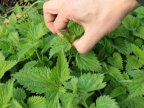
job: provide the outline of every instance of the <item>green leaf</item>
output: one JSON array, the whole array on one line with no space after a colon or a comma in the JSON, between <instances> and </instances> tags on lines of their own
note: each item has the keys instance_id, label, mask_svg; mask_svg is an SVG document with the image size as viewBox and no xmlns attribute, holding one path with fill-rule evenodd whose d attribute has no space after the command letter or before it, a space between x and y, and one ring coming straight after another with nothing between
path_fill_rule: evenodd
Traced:
<instances>
[{"instance_id":1,"label":"green leaf","mask_svg":"<svg viewBox=\"0 0 144 108\"><path fill-rule=\"evenodd\" d=\"M23 108L19 102L17 100L13 99L10 103L10 106L7 108Z\"/></svg>"},{"instance_id":2,"label":"green leaf","mask_svg":"<svg viewBox=\"0 0 144 108\"><path fill-rule=\"evenodd\" d=\"M128 43L128 41L121 38L118 38L114 40L114 42L113 47L119 52L125 55L132 53L131 52L131 45L129 41Z\"/></svg>"},{"instance_id":3,"label":"green leaf","mask_svg":"<svg viewBox=\"0 0 144 108\"><path fill-rule=\"evenodd\" d=\"M36 61L31 61L27 63L26 63L23 68L23 69L27 69L32 68L39 62Z\"/></svg>"},{"instance_id":4,"label":"green leaf","mask_svg":"<svg viewBox=\"0 0 144 108\"><path fill-rule=\"evenodd\" d=\"M92 74L88 73L90 74L85 74L81 76L78 80L77 84L77 88L80 93L85 93L83 94L97 90L99 90L105 87L105 83L103 82L104 78L104 75L102 74Z\"/></svg>"},{"instance_id":5,"label":"green leaf","mask_svg":"<svg viewBox=\"0 0 144 108\"><path fill-rule=\"evenodd\" d=\"M122 87L123 86L119 86L114 89L112 91L110 95L112 98L118 97L119 96L123 94L126 94L126 88Z\"/></svg>"},{"instance_id":6,"label":"green leaf","mask_svg":"<svg viewBox=\"0 0 144 108\"><path fill-rule=\"evenodd\" d=\"M46 103L46 99L43 97L38 96L34 96L27 99L29 100L27 102L28 108L47 108Z\"/></svg>"},{"instance_id":7,"label":"green leaf","mask_svg":"<svg viewBox=\"0 0 144 108\"><path fill-rule=\"evenodd\" d=\"M6 72L10 69L15 65L16 65L17 61L0 61L0 80L2 78L5 73Z\"/></svg>"},{"instance_id":8,"label":"green leaf","mask_svg":"<svg viewBox=\"0 0 144 108\"><path fill-rule=\"evenodd\" d=\"M1 108L5 108L8 107L9 103L8 103L10 100L12 96L13 92L13 84L14 80L12 80L8 81L8 82L4 84L0 83L0 106Z\"/></svg>"},{"instance_id":9,"label":"green leaf","mask_svg":"<svg viewBox=\"0 0 144 108\"><path fill-rule=\"evenodd\" d=\"M65 52L69 51L71 48L71 44L65 39L61 38L57 38L57 41L54 43L53 44L50 51L49 56L50 54L50 59L54 54L58 53L63 50Z\"/></svg>"},{"instance_id":10,"label":"green leaf","mask_svg":"<svg viewBox=\"0 0 144 108\"><path fill-rule=\"evenodd\" d=\"M20 101L24 101L25 98L26 100L26 94L24 90L25 89L19 88L14 88L13 93L13 98L20 102Z\"/></svg>"},{"instance_id":11,"label":"green leaf","mask_svg":"<svg viewBox=\"0 0 144 108\"><path fill-rule=\"evenodd\" d=\"M112 99L108 96L103 96L99 97L96 101L96 108L119 108L118 103L113 99Z\"/></svg>"},{"instance_id":12,"label":"green leaf","mask_svg":"<svg viewBox=\"0 0 144 108\"><path fill-rule=\"evenodd\" d=\"M75 99L74 94L70 93L63 93L65 94L61 95L62 107L63 108L79 108Z\"/></svg>"},{"instance_id":13,"label":"green leaf","mask_svg":"<svg viewBox=\"0 0 144 108\"><path fill-rule=\"evenodd\" d=\"M97 58L94 53L90 52L91 53L83 54L77 54L76 57L76 64L80 70L93 71L100 71L101 67L99 61L98 62Z\"/></svg>"},{"instance_id":14,"label":"green leaf","mask_svg":"<svg viewBox=\"0 0 144 108\"><path fill-rule=\"evenodd\" d=\"M62 84L70 78L70 74L68 66L68 63L63 52L61 51L59 55L57 60L56 67L53 68L51 74L50 72L50 77L53 82L54 80L56 84Z\"/></svg>"},{"instance_id":15,"label":"green leaf","mask_svg":"<svg viewBox=\"0 0 144 108\"><path fill-rule=\"evenodd\" d=\"M127 60L126 69L127 71L135 69L139 69L142 65L143 64L140 64L137 57L133 55L129 56L131 55L127 56Z\"/></svg>"},{"instance_id":16,"label":"green leaf","mask_svg":"<svg viewBox=\"0 0 144 108\"><path fill-rule=\"evenodd\" d=\"M47 104L47 108L59 108L60 104L59 101L60 96L65 93L65 89L63 87L59 87L58 89L58 87L54 89L49 89L46 95Z\"/></svg>"},{"instance_id":17,"label":"green leaf","mask_svg":"<svg viewBox=\"0 0 144 108\"><path fill-rule=\"evenodd\" d=\"M17 18L15 14L13 13L12 13L9 18L10 22L10 24L14 24L13 25L17 23Z\"/></svg>"},{"instance_id":18,"label":"green leaf","mask_svg":"<svg viewBox=\"0 0 144 108\"><path fill-rule=\"evenodd\" d=\"M120 103L121 107L122 108L144 108L144 97L137 96L139 97L132 97L134 98L129 97L125 99Z\"/></svg>"},{"instance_id":19,"label":"green leaf","mask_svg":"<svg viewBox=\"0 0 144 108\"><path fill-rule=\"evenodd\" d=\"M72 34L76 36L77 37L81 36L84 32L84 30L82 26L72 21L70 21L68 25L69 30L71 33Z\"/></svg>"},{"instance_id":20,"label":"green leaf","mask_svg":"<svg viewBox=\"0 0 144 108\"><path fill-rule=\"evenodd\" d=\"M113 52L113 56L108 58L108 63L109 63L117 68L122 69L123 67L123 63L121 55L119 53L115 52L114 54Z\"/></svg>"},{"instance_id":21,"label":"green leaf","mask_svg":"<svg viewBox=\"0 0 144 108\"><path fill-rule=\"evenodd\" d=\"M130 95L133 97L139 96L143 96L144 94L144 80L143 75L144 77L144 71L141 72L136 74L135 74L134 78L130 84L129 87Z\"/></svg>"},{"instance_id":22,"label":"green leaf","mask_svg":"<svg viewBox=\"0 0 144 108\"><path fill-rule=\"evenodd\" d=\"M35 44L30 43L22 44L19 48L19 50L17 54L18 55L18 59L24 58L25 56L29 51L34 49L38 44L38 42L34 43Z\"/></svg>"},{"instance_id":23,"label":"green leaf","mask_svg":"<svg viewBox=\"0 0 144 108\"><path fill-rule=\"evenodd\" d=\"M129 15L123 20L122 24L126 27L126 29L134 31L140 26L140 20L137 18L131 15Z\"/></svg>"},{"instance_id":24,"label":"green leaf","mask_svg":"<svg viewBox=\"0 0 144 108\"><path fill-rule=\"evenodd\" d=\"M19 45L19 36L18 32L14 31L12 32L10 32L8 37L10 41L13 46L18 47Z\"/></svg>"},{"instance_id":25,"label":"green leaf","mask_svg":"<svg viewBox=\"0 0 144 108\"><path fill-rule=\"evenodd\" d=\"M141 27L138 27L136 31L134 33L135 36L140 38L143 39L144 39L144 26L139 26Z\"/></svg>"},{"instance_id":26,"label":"green leaf","mask_svg":"<svg viewBox=\"0 0 144 108\"><path fill-rule=\"evenodd\" d=\"M117 68L112 66L108 66L106 70L104 71L111 76L116 80L119 81L124 80L124 77L120 70Z\"/></svg>"},{"instance_id":27,"label":"green leaf","mask_svg":"<svg viewBox=\"0 0 144 108\"><path fill-rule=\"evenodd\" d=\"M44 52L48 51L49 47L50 48L55 42L56 44L57 38L55 35L51 35L49 36L43 40L43 45L44 43L42 51L40 52L42 53L46 53Z\"/></svg>"},{"instance_id":28,"label":"green leaf","mask_svg":"<svg viewBox=\"0 0 144 108\"><path fill-rule=\"evenodd\" d=\"M18 82L33 93L38 93L42 94L40 93L45 93L47 90L49 86L49 78L50 70L48 68L44 67L40 68L42 67L38 68L33 68L21 70L21 71L13 75L14 77L15 78L16 78Z\"/></svg>"},{"instance_id":29,"label":"green leaf","mask_svg":"<svg viewBox=\"0 0 144 108\"><path fill-rule=\"evenodd\" d=\"M0 61L4 61L5 59L5 57L1 51L0 52Z\"/></svg>"},{"instance_id":30,"label":"green leaf","mask_svg":"<svg viewBox=\"0 0 144 108\"><path fill-rule=\"evenodd\" d=\"M8 34L8 30L6 26L1 26L0 24L0 38L7 35Z\"/></svg>"},{"instance_id":31,"label":"green leaf","mask_svg":"<svg viewBox=\"0 0 144 108\"><path fill-rule=\"evenodd\" d=\"M126 29L125 28L123 25L119 25L121 26L119 27L114 31L107 35L111 37L111 38L115 38L114 39L119 37L123 37L128 38L129 34L129 31Z\"/></svg>"},{"instance_id":32,"label":"green leaf","mask_svg":"<svg viewBox=\"0 0 144 108\"><path fill-rule=\"evenodd\" d=\"M137 14L137 18L144 18L144 10L143 12L144 8L143 6L142 6L138 8L133 11Z\"/></svg>"}]
</instances>

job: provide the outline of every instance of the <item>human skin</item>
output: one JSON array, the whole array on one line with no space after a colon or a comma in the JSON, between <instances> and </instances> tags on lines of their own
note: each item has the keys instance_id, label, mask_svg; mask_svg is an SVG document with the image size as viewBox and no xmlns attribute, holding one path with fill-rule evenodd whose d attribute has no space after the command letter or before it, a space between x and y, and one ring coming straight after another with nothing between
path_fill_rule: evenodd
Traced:
<instances>
[{"instance_id":1,"label":"human skin","mask_svg":"<svg viewBox=\"0 0 144 108\"><path fill-rule=\"evenodd\" d=\"M140 6L136 0L51 0L49 1L44 3L43 7L43 11L45 23L48 28L54 33L60 36L62 36L60 32L65 30L69 20L72 20L83 26L83 27L85 31L84 35L80 38L74 41L72 44L77 50L80 53L86 53L101 39L108 33L113 31L114 30L118 27L125 16L136 8Z\"/></svg>"}]
</instances>

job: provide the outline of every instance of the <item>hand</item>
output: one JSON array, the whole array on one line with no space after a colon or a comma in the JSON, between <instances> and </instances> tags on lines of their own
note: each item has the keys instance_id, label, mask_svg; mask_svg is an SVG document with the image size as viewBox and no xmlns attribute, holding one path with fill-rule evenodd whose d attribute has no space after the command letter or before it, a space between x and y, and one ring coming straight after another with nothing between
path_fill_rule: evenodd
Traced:
<instances>
[{"instance_id":1,"label":"hand","mask_svg":"<svg viewBox=\"0 0 144 108\"><path fill-rule=\"evenodd\" d=\"M73 42L73 46L77 49L79 53L85 53L89 51L100 39L108 33L112 31L118 27L124 17L130 12L139 6L139 4L135 1L137 0L50 0L44 4L43 9L44 17L46 25L52 32L57 34L60 35L60 31L63 31L66 27L69 20L72 20L83 26L85 33L81 38L76 40Z\"/></svg>"}]
</instances>

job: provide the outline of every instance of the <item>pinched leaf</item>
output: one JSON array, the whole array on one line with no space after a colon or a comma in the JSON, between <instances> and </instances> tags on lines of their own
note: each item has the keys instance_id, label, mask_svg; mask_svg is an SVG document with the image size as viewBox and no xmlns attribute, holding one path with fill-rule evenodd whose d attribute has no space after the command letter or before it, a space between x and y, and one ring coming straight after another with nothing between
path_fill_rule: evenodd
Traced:
<instances>
[{"instance_id":1,"label":"pinched leaf","mask_svg":"<svg viewBox=\"0 0 144 108\"><path fill-rule=\"evenodd\" d=\"M57 38L57 41L54 43L53 44L50 51L49 56L50 54L50 59L54 54L58 53L63 50L65 52L69 51L71 48L71 44L65 39L61 38Z\"/></svg>"},{"instance_id":2,"label":"pinched leaf","mask_svg":"<svg viewBox=\"0 0 144 108\"><path fill-rule=\"evenodd\" d=\"M83 54L77 54L76 57L76 64L80 70L93 71L100 71L101 68L100 63L97 59L97 58L94 53L90 52L91 53Z\"/></svg>"},{"instance_id":3,"label":"pinched leaf","mask_svg":"<svg viewBox=\"0 0 144 108\"><path fill-rule=\"evenodd\" d=\"M21 70L21 71L13 75L15 79L17 79L18 82L22 85L29 90L34 93L45 93L47 91L49 84L49 79L50 69L49 69L45 67L41 68L33 68Z\"/></svg>"},{"instance_id":4,"label":"pinched leaf","mask_svg":"<svg viewBox=\"0 0 144 108\"><path fill-rule=\"evenodd\" d=\"M108 96L103 96L99 97L96 101L96 108L119 108L118 103L113 99Z\"/></svg>"},{"instance_id":5,"label":"pinched leaf","mask_svg":"<svg viewBox=\"0 0 144 108\"><path fill-rule=\"evenodd\" d=\"M81 36L84 32L84 30L82 26L72 21L70 21L68 26L69 30L73 35L77 36Z\"/></svg>"},{"instance_id":6,"label":"pinched leaf","mask_svg":"<svg viewBox=\"0 0 144 108\"><path fill-rule=\"evenodd\" d=\"M38 96L35 96L28 98L27 105L28 103L28 108L47 108L46 103L46 99L43 97Z\"/></svg>"},{"instance_id":7,"label":"pinched leaf","mask_svg":"<svg viewBox=\"0 0 144 108\"><path fill-rule=\"evenodd\" d=\"M0 78L2 78L6 71L7 71L13 67L15 64L16 66L17 61L0 61Z\"/></svg>"},{"instance_id":8,"label":"pinched leaf","mask_svg":"<svg viewBox=\"0 0 144 108\"><path fill-rule=\"evenodd\" d=\"M105 87L105 83L103 82L104 78L104 75L102 74L92 74L88 73L90 74L85 74L81 76L78 80L77 85L77 90L81 93L86 93L91 92L97 90L99 90Z\"/></svg>"}]
</instances>

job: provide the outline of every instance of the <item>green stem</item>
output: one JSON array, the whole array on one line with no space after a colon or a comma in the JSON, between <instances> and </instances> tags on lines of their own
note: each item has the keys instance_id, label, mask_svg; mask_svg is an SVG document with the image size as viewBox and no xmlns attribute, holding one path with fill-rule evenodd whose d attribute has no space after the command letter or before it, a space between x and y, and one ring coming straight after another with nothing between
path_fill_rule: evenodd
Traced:
<instances>
[{"instance_id":1,"label":"green stem","mask_svg":"<svg viewBox=\"0 0 144 108\"><path fill-rule=\"evenodd\" d=\"M42 61L37 51L37 49L34 50L36 50L36 54L39 61L42 62Z\"/></svg>"}]
</instances>

